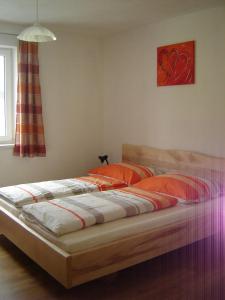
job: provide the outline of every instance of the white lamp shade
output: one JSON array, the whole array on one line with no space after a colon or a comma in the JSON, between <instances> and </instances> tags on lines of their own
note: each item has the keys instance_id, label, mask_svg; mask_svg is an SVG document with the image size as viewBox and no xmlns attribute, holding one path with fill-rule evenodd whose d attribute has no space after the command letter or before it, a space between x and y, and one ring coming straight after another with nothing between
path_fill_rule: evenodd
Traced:
<instances>
[{"instance_id":1,"label":"white lamp shade","mask_svg":"<svg viewBox=\"0 0 225 300\"><path fill-rule=\"evenodd\" d=\"M34 24L34 25L27 28L22 31L17 37L20 40L31 42L45 42L52 41L56 40L56 37L53 32L44 27L39 24Z\"/></svg>"}]
</instances>

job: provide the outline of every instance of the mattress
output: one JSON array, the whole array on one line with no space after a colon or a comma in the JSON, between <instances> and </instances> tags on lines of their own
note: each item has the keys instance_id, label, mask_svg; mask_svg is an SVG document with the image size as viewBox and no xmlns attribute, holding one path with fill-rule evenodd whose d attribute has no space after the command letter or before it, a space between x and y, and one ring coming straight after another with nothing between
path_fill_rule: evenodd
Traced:
<instances>
[{"instance_id":1,"label":"mattress","mask_svg":"<svg viewBox=\"0 0 225 300\"><path fill-rule=\"evenodd\" d=\"M218 216L221 209L221 199L220 198L198 204L179 204L175 207L169 208L155 212L127 218L103 224L96 225L92 227L84 229L74 233L66 234L60 237L56 237L36 225L24 220L22 216L19 218L30 227L63 250L70 253L86 250L89 248L101 246L108 243L116 241L154 229L167 226L173 223L191 220L195 218L203 216L206 214L213 217L208 220L207 225L208 227L213 219L219 223L220 218Z\"/></svg>"}]
</instances>

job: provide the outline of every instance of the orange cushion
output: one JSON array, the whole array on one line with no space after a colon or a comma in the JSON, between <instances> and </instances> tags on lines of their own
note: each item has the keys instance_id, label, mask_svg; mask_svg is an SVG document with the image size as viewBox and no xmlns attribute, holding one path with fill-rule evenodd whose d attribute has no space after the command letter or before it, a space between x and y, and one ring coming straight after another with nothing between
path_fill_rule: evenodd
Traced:
<instances>
[{"instance_id":1,"label":"orange cushion","mask_svg":"<svg viewBox=\"0 0 225 300\"><path fill-rule=\"evenodd\" d=\"M180 200L194 202L198 202L212 198L218 196L219 192L218 187L208 180L195 176L188 176L181 174L166 174L157 176L145 179L139 182L134 185L135 187L149 191L159 192L175 197L180 198Z\"/></svg>"},{"instance_id":2,"label":"orange cushion","mask_svg":"<svg viewBox=\"0 0 225 300\"><path fill-rule=\"evenodd\" d=\"M129 185L134 184L143 179L154 175L152 171L148 168L147 167L136 164L126 163L117 163L108 165L93 169L88 172L89 175L96 174L114 178L122 181Z\"/></svg>"}]
</instances>

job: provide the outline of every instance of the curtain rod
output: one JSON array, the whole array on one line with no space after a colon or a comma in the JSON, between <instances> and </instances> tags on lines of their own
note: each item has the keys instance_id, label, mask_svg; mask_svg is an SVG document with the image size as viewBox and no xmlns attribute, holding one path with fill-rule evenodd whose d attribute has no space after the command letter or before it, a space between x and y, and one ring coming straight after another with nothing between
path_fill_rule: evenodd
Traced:
<instances>
[{"instance_id":1,"label":"curtain rod","mask_svg":"<svg viewBox=\"0 0 225 300\"><path fill-rule=\"evenodd\" d=\"M19 34L10 33L0 32L0 34L8 35L17 36Z\"/></svg>"}]
</instances>

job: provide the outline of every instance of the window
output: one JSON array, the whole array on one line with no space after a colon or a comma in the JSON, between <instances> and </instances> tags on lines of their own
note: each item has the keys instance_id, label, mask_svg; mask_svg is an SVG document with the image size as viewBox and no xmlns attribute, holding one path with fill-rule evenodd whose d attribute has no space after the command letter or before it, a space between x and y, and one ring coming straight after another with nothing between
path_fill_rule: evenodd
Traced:
<instances>
[{"instance_id":1,"label":"window","mask_svg":"<svg viewBox=\"0 0 225 300\"><path fill-rule=\"evenodd\" d=\"M13 142L14 134L15 104L14 100L15 96L15 80L16 76L15 65L15 49L11 47L0 47L0 144L9 144Z\"/></svg>"}]
</instances>

